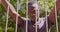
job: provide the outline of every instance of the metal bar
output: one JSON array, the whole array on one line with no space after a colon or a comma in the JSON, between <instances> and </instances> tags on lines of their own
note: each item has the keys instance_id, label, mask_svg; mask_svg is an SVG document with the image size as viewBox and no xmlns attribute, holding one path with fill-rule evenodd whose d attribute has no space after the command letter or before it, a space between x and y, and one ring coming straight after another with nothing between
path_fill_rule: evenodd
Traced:
<instances>
[{"instance_id":1,"label":"metal bar","mask_svg":"<svg viewBox=\"0 0 60 32\"><path fill-rule=\"evenodd\" d=\"M36 12L36 32L37 32L37 10Z\"/></svg>"},{"instance_id":2,"label":"metal bar","mask_svg":"<svg viewBox=\"0 0 60 32\"><path fill-rule=\"evenodd\" d=\"M1 4L1 0L0 0L0 4Z\"/></svg>"},{"instance_id":3,"label":"metal bar","mask_svg":"<svg viewBox=\"0 0 60 32\"><path fill-rule=\"evenodd\" d=\"M17 27L18 21L18 15L16 15L16 27L15 32L17 32L18 26ZM18 12L18 8L19 0L17 0L17 14Z\"/></svg>"},{"instance_id":4,"label":"metal bar","mask_svg":"<svg viewBox=\"0 0 60 32\"><path fill-rule=\"evenodd\" d=\"M9 10L9 4L7 8L7 13L6 24L5 32L7 32L8 28L8 22ZM7 1L8 0L6 0L6 1Z\"/></svg>"},{"instance_id":5,"label":"metal bar","mask_svg":"<svg viewBox=\"0 0 60 32\"><path fill-rule=\"evenodd\" d=\"M46 4L47 0L44 0L44 7L46 18L46 32L48 32L48 26L47 15L47 9L46 11L47 2Z\"/></svg>"},{"instance_id":6,"label":"metal bar","mask_svg":"<svg viewBox=\"0 0 60 32\"><path fill-rule=\"evenodd\" d=\"M57 0L55 0L54 4L55 6L55 15L56 19L55 17L56 21L56 32L60 32L58 30L58 25L57 14L56 3Z\"/></svg>"},{"instance_id":7,"label":"metal bar","mask_svg":"<svg viewBox=\"0 0 60 32\"><path fill-rule=\"evenodd\" d=\"M38 20L37 22L38 16L37 15L38 11L36 9L35 13L36 11L36 32L37 32L37 24ZM37 5L38 5L37 2L37 0L35 0Z\"/></svg>"},{"instance_id":8,"label":"metal bar","mask_svg":"<svg viewBox=\"0 0 60 32\"><path fill-rule=\"evenodd\" d=\"M26 0L26 19L27 17L26 22L26 32L28 32L28 0Z\"/></svg>"}]
</instances>

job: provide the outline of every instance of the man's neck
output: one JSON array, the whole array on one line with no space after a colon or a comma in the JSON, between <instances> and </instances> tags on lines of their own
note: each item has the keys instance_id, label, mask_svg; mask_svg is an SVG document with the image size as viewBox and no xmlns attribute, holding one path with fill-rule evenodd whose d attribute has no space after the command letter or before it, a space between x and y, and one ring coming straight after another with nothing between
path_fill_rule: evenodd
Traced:
<instances>
[{"instance_id":1,"label":"man's neck","mask_svg":"<svg viewBox=\"0 0 60 32\"><path fill-rule=\"evenodd\" d=\"M31 23L34 24L36 23L36 20L32 20L31 19ZM39 21L39 17L37 20L38 21Z\"/></svg>"}]
</instances>

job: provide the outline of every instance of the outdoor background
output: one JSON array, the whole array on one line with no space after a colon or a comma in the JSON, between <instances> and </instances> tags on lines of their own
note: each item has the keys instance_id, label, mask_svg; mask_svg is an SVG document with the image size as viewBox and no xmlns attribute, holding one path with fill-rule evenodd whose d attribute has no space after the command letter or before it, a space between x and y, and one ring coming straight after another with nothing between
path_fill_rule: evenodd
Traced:
<instances>
[{"instance_id":1,"label":"outdoor background","mask_svg":"<svg viewBox=\"0 0 60 32\"><path fill-rule=\"evenodd\" d=\"M0 2L0 32L5 32L6 20L6 14L7 16L6 12L7 12L4 8ZM26 0L19 0L18 8L19 8L19 14L23 17L27 16L26 15ZM9 14L9 18L8 27L8 32L15 32L15 23L11 16ZM47 10L49 15L54 6L54 0L47 0L46 4L47 3L45 10L46 8L46 12ZM38 0L38 2L40 6L40 17L44 17L45 15L44 4L44 0ZM10 3L15 7L13 8L17 9L17 0L10 0ZM59 32L60 32L60 11L58 14L58 18L59 28ZM55 26L52 26L51 32L55 32L56 30ZM19 28L18 27L18 32L22 32L23 31ZM29 0L29 2L30 2L30 1ZM20 5L21 6L19 6L19 5Z\"/></svg>"}]
</instances>

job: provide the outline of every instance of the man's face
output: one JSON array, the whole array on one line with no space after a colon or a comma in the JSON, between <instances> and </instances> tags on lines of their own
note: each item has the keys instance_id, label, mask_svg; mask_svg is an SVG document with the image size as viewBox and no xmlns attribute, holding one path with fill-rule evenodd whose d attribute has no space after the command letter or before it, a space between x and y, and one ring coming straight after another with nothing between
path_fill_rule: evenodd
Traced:
<instances>
[{"instance_id":1,"label":"man's face","mask_svg":"<svg viewBox=\"0 0 60 32\"><path fill-rule=\"evenodd\" d=\"M36 17L40 16L39 15L39 8L37 4L33 4L29 7L28 8L29 11L28 12L29 16L32 21L36 21Z\"/></svg>"}]
</instances>

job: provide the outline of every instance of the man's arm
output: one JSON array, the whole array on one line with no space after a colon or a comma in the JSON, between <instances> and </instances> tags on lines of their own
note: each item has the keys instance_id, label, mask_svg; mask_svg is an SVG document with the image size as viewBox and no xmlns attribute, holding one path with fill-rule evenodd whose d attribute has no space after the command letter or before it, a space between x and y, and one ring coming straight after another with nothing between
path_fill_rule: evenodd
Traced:
<instances>
[{"instance_id":1,"label":"man's arm","mask_svg":"<svg viewBox=\"0 0 60 32\"><path fill-rule=\"evenodd\" d=\"M50 14L48 18L49 20L49 22L50 20L52 24L56 21L55 17L56 19L55 14L55 9L53 9ZM56 5L57 13L60 9L60 0L57 0Z\"/></svg>"},{"instance_id":2,"label":"man's arm","mask_svg":"<svg viewBox=\"0 0 60 32\"><path fill-rule=\"evenodd\" d=\"M22 20L20 15L16 12L14 8L9 2L5 0L1 0L1 2L5 9L7 10L9 4L9 16L10 14L16 23L16 16L18 16L18 22L19 26L22 22L21 23Z\"/></svg>"}]
</instances>

